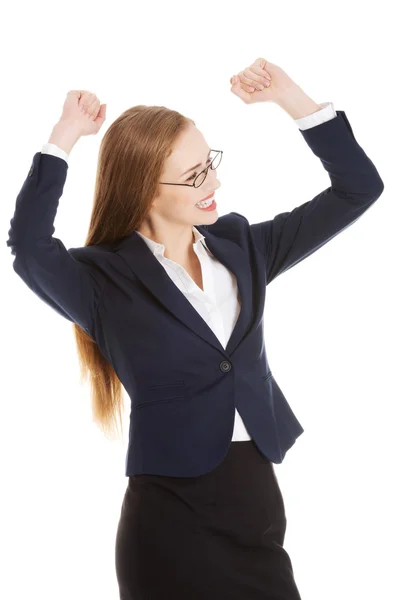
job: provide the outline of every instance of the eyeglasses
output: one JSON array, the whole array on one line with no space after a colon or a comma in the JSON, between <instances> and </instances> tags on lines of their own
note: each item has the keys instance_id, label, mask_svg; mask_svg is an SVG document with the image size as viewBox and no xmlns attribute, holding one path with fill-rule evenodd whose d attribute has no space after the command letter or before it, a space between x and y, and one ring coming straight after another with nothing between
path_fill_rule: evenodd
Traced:
<instances>
[{"instance_id":1,"label":"eyeglasses","mask_svg":"<svg viewBox=\"0 0 400 600\"><path fill-rule=\"evenodd\" d=\"M213 152L218 152L213 158L210 164L201 172L197 176L192 184L171 183L159 182L166 185L178 185L198 188L202 185L208 173L209 168L215 170L219 165L222 159L223 150L219 151L210 149Z\"/></svg>"}]
</instances>

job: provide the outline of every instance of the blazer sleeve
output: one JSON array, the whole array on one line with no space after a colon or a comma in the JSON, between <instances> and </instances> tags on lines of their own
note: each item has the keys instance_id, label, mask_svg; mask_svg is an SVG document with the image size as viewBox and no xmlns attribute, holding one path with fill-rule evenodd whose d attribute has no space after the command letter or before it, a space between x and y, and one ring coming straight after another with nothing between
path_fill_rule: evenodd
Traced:
<instances>
[{"instance_id":1,"label":"blazer sleeve","mask_svg":"<svg viewBox=\"0 0 400 600\"><path fill-rule=\"evenodd\" d=\"M313 152L321 161L330 178L331 186L324 190L309 201L295 208L290 212L282 212L270 220L250 225L251 234L255 245L264 257L265 261L267 285L278 276L306 258L360 218L371 206L383 192L384 184L375 166L357 142L344 111L336 111L336 117L309 129L299 131Z\"/></svg>"},{"instance_id":2,"label":"blazer sleeve","mask_svg":"<svg viewBox=\"0 0 400 600\"><path fill-rule=\"evenodd\" d=\"M68 168L68 163L60 157L39 152L34 155L30 170L17 197L14 215L10 222L11 226L7 243L14 257L13 268L25 283L39 298L65 318L91 333L94 315L106 278L96 266L77 260L65 246L61 240L52 236L55 230L53 225L59 203L59 199L62 195Z\"/></svg>"}]
</instances>

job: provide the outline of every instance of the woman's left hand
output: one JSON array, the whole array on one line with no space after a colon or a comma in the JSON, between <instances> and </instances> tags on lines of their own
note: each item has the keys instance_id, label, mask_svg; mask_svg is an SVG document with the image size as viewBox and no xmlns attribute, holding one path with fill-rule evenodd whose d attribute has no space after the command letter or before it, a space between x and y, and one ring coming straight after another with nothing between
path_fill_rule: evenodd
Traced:
<instances>
[{"instance_id":1,"label":"woman's left hand","mask_svg":"<svg viewBox=\"0 0 400 600\"><path fill-rule=\"evenodd\" d=\"M251 104L259 102L273 102L277 103L293 86L297 87L297 85L286 73L282 68L262 58L258 58L252 65L231 78L230 82L232 86L230 90L247 104ZM262 86L260 90L256 88Z\"/></svg>"}]
</instances>

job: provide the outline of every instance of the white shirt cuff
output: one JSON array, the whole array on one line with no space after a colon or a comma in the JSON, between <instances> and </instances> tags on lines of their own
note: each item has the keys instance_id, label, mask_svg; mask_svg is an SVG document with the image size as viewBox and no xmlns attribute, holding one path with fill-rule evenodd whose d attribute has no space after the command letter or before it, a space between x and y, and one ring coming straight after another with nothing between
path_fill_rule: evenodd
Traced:
<instances>
[{"instance_id":1,"label":"white shirt cuff","mask_svg":"<svg viewBox=\"0 0 400 600\"><path fill-rule=\"evenodd\" d=\"M41 152L46 154L50 154L59 157L63 159L68 163L68 159L69 155L63 150L56 145L52 143L45 143L42 148Z\"/></svg>"},{"instance_id":2,"label":"white shirt cuff","mask_svg":"<svg viewBox=\"0 0 400 600\"><path fill-rule=\"evenodd\" d=\"M295 124L302 130L305 130L313 127L332 119L336 117L337 115L332 102L325 102L319 104L323 108L311 114L306 116L299 119L294 120Z\"/></svg>"}]
</instances>

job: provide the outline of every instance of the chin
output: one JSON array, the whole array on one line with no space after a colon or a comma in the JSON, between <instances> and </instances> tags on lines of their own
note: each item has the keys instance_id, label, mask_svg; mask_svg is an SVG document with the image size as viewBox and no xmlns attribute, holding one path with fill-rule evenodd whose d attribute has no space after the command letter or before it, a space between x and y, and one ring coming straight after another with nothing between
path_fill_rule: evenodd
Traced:
<instances>
[{"instance_id":1,"label":"chin","mask_svg":"<svg viewBox=\"0 0 400 600\"><path fill-rule=\"evenodd\" d=\"M196 223L195 225L207 225L215 223L218 219L219 218L218 211L214 210L209 213L205 212L204 215L200 215L200 217Z\"/></svg>"}]
</instances>

